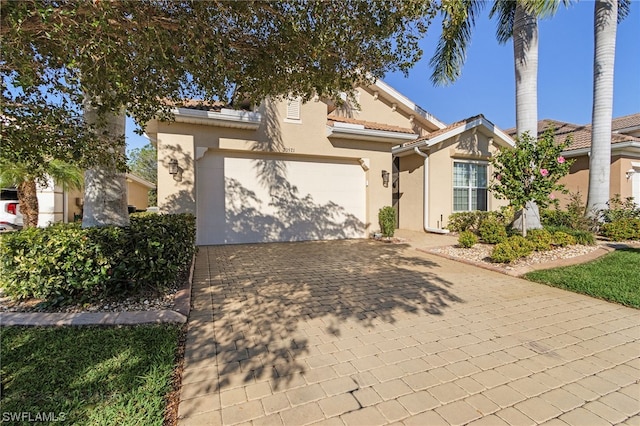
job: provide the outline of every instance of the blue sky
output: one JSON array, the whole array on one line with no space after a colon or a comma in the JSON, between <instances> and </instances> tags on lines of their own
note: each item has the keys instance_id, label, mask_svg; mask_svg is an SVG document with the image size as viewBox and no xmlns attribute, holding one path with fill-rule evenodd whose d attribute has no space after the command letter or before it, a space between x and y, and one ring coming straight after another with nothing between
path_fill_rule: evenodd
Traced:
<instances>
[{"instance_id":1,"label":"blue sky","mask_svg":"<svg viewBox=\"0 0 640 426\"><path fill-rule=\"evenodd\" d=\"M488 20L488 7L477 22L460 79L452 85L444 87L434 87L429 80L431 72L428 62L434 51L439 36L440 22L434 22L421 45L424 52L423 59L415 65L406 78L400 73L389 74L383 80L442 121L448 124L481 113L500 128L506 129L515 126L515 91L512 42L499 46L495 36L495 20ZM591 122L593 58L593 17L594 1L583 0L561 10L552 18L539 21L538 117L582 124ZM614 117L640 112L640 0L633 0L629 16L618 26L614 84ZM130 149L147 144L147 140L133 133L134 126L132 120L127 121L127 142Z\"/></svg>"}]
</instances>

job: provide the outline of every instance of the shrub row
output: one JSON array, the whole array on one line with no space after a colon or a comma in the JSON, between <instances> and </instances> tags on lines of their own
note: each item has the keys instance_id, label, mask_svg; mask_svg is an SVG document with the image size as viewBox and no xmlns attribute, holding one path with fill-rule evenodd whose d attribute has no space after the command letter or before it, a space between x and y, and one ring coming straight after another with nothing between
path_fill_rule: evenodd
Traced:
<instances>
[{"instance_id":1,"label":"shrub row","mask_svg":"<svg viewBox=\"0 0 640 426\"><path fill-rule=\"evenodd\" d=\"M614 241L636 240L640 240L640 218L622 218L612 222L603 224L600 231L602 235Z\"/></svg>"},{"instance_id":2,"label":"shrub row","mask_svg":"<svg viewBox=\"0 0 640 426\"><path fill-rule=\"evenodd\" d=\"M131 216L131 225L125 228L111 227L81 229L80 224L59 224L44 228L31 228L19 232L7 233L1 237L0 252L0 284L8 295L18 298L36 297L51 300L66 298L85 300L98 296L133 291L143 288L162 288L174 283L179 272L188 266L195 250L195 218L192 214Z\"/></svg>"},{"instance_id":3,"label":"shrub row","mask_svg":"<svg viewBox=\"0 0 640 426\"><path fill-rule=\"evenodd\" d=\"M492 252L491 257L492 261L498 263L510 263L520 258L528 256L534 251L545 251L550 250L554 247L562 247L577 244L576 238L569 234L561 231L557 231L552 233L545 229L530 230L525 238L519 235L511 236L495 246Z\"/></svg>"},{"instance_id":4,"label":"shrub row","mask_svg":"<svg viewBox=\"0 0 640 426\"><path fill-rule=\"evenodd\" d=\"M478 231L483 223L487 220L492 220L503 224L503 225L511 221L513 214L510 209L505 209L499 212L495 211L477 211L459 212L451 214L448 219L447 229L453 232L472 231Z\"/></svg>"}]
</instances>

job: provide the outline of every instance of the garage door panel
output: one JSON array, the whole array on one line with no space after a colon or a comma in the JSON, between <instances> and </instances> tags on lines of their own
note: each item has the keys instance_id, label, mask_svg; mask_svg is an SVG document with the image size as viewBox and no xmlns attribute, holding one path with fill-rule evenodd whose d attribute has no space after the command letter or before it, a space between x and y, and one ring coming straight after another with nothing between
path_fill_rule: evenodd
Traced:
<instances>
[{"instance_id":1,"label":"garage door panel","mask_svg":"<svg viewBox=\"0 0 640 426\"><path fill-rule=\"evenodd\" d=\"M198 244L222 244L350 238L364 238L365 206L365 175L358 165L299 161L283 161L270 159L224 158L214 155L204 157L199 169L199 175L210 177L214 173L224 184L224 193L213 192L198 180ZM224 167L212 167L213 163L220 165L220 159ZM216 218L211 218L210 211L216 211ZM209 170L219 170L212 174Z\"/></svg>"}]
</instances>

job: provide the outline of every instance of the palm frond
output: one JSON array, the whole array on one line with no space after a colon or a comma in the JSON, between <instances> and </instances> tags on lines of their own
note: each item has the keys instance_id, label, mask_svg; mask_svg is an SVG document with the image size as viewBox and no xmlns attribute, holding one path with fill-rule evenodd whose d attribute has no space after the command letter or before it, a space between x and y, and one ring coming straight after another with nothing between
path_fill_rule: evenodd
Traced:
<instances>
[{"instance_id":1,"label":"palm frond","mask_svg":"<svg viewBox=\"0 0 640 426\"><path fill-rule=\"evenodd\" d=\"M504 44L509 40L510 40L513 34L513 26L515 17L516 3L515 1L504 0L500 0L495 2L489 14L489 18L493 18L494 15L498 14L498 21L496 31L496 38L500 44Z\"/></svg>"},{"instance_id":2,"label":"palm frond","mask_svg":"<svg viewBox=\"0 0 640 426\"><path fill-rule=\"evenodd\" d=\"M629 15L631 6L631 0L618 0L618 13L617 22L619 23L623 20Z\"/></svg>"},{"instance_id":3,"label":"palm frond","mask_svg":"<svg viewBox=\"0 0 640 426\"><path fill-rule=\"evenodd\" d=\"M452 83L459 77L466 58L466 50L471 38L472 30L475 24L475 18L484 6L484 2L480 0L455 0L443 2L442 7L443 20L442 25L442 32L435 52L429 63L433 70L430 80L435 85L444 85Z\"/></svg>"},{"instance_id":4,"label":"palm frond","mask_svg":"<svg viewBox=\"0 0 640 426\"><path fill-rule=\"evenodd\" d=\"M52 160L48 166L48 173L55 182L70 189L81 189L84 183L84 173L80 168L72 164L57 160Z\"/></svg>"}]
</instances>

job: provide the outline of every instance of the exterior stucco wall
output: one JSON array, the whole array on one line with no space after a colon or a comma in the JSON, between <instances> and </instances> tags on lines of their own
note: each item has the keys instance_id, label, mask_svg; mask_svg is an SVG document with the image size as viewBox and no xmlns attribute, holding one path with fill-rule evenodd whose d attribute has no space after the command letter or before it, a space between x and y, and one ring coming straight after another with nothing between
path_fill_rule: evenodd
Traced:
<instances>
[{"instance_id":1,"label":"exterior stucco wall","mask_svg":"<svg viewBox=\"0 0 640 426\"><path fill-rule=\"evenodd\" d=\"M632 181L626 178L626 172L632 168L632 162L640 161L640 158L634 158L625 156L613 155L611 159L610 180L610 196L612 197L616 194L620 194L622 199L632 196ZM565 186L570 193L580 192L582 201L586 203L588 196L589 174L589 159L588 155L579 156L570 158L575 162L571 165L569 174L560 180ZM556 193L561 206L566 206L569 200L569 194L562 194Z\"/></svg>"},{"instance_id":2,"label":"exterior stucco wall","mask_svg":"<svg viewBox=\"0 0 640 426\"><path fill-rule=\"evenodd\" d=\"M300 122L289 122L286 118L286 103L266 101L257 110L262 114L262 121L258 129L239 129L184 123L155 123L158 152L158 202L161 212L196 212L196 197L195 188L197 176L194 170L197 162L206 152L254 158L275 158L286 160L334 162L359 165L362 158L370 168L366 173L366 184L367 232L378 230L377 216L380 208L391 204L391 186L383 187L381 175L383 170L392 171L391 143L357 141L327 137L327 105L320 101L311 101L301 105ZM182 170L182 181L177 181L168 172L168 165L171 158L176 158Z\"/></svg>"},{"instance_id":3,"label":"exterior stucco wall","mask_svg":"<svg viewBox=\"0 0 640 426\"><path fill-rule=\"evenodd\" d=\"M128 205L132 205L136 207L137 210L146 210L148 206L148 200L149 188L137 182L131 181L127 181L128 199Z\"/></svg>"},{"instance_id":4,"label":"exterior stucco wall","mask_svg":"<svg viewBox=\"0 0 640 426\"><path fill-rule=\"evenodd\" d=\"M165 133L158 131L157 136L158 162L158 206L162 213L190 213L195 214L195 155L194 136L190 134ZM177 159L180 173L174 176L169 173L169 163L173 159ZM172 126L174 131L181 126Z\"/></svg>"},{"instance_id":5,"label":"exterior stucco wall","mask_svg":"<svg viewBox=\"0 0 640 426\"><path fill-rule=\"evenodd\" d=\"M429 150L429 187L427 192L429 208L428 226L432 228L446 228L449 216L453 213L453 165L454 161L480 162L488 165L488 174L489 182L492 175L492 170L488 160L496 152L496 148L492 143L492 139L481 132L472 129L452 138L435 145ZM416 154L412 154L401 158L401 167L400 184L402 195L400 201L401 221L400 226L415 230L423 229L423 174L424 167L423 158ZM488 198L488 210L496 210L509 203L505 200L496 199L489 191ZM418 206L416 199L421 200Z\"/></svg>"},{"instance_id":6,"label":"exterior stucco wall","mask_svg":"<svg viewBox=\"0 0 640 426\"><path fill-rule=\"evenodd\" d=\"M83 191L79 190L70 190L65 193L67 200L67 222L74 222L74 215L82 215Z\"/></svg>"}]
</instances>

